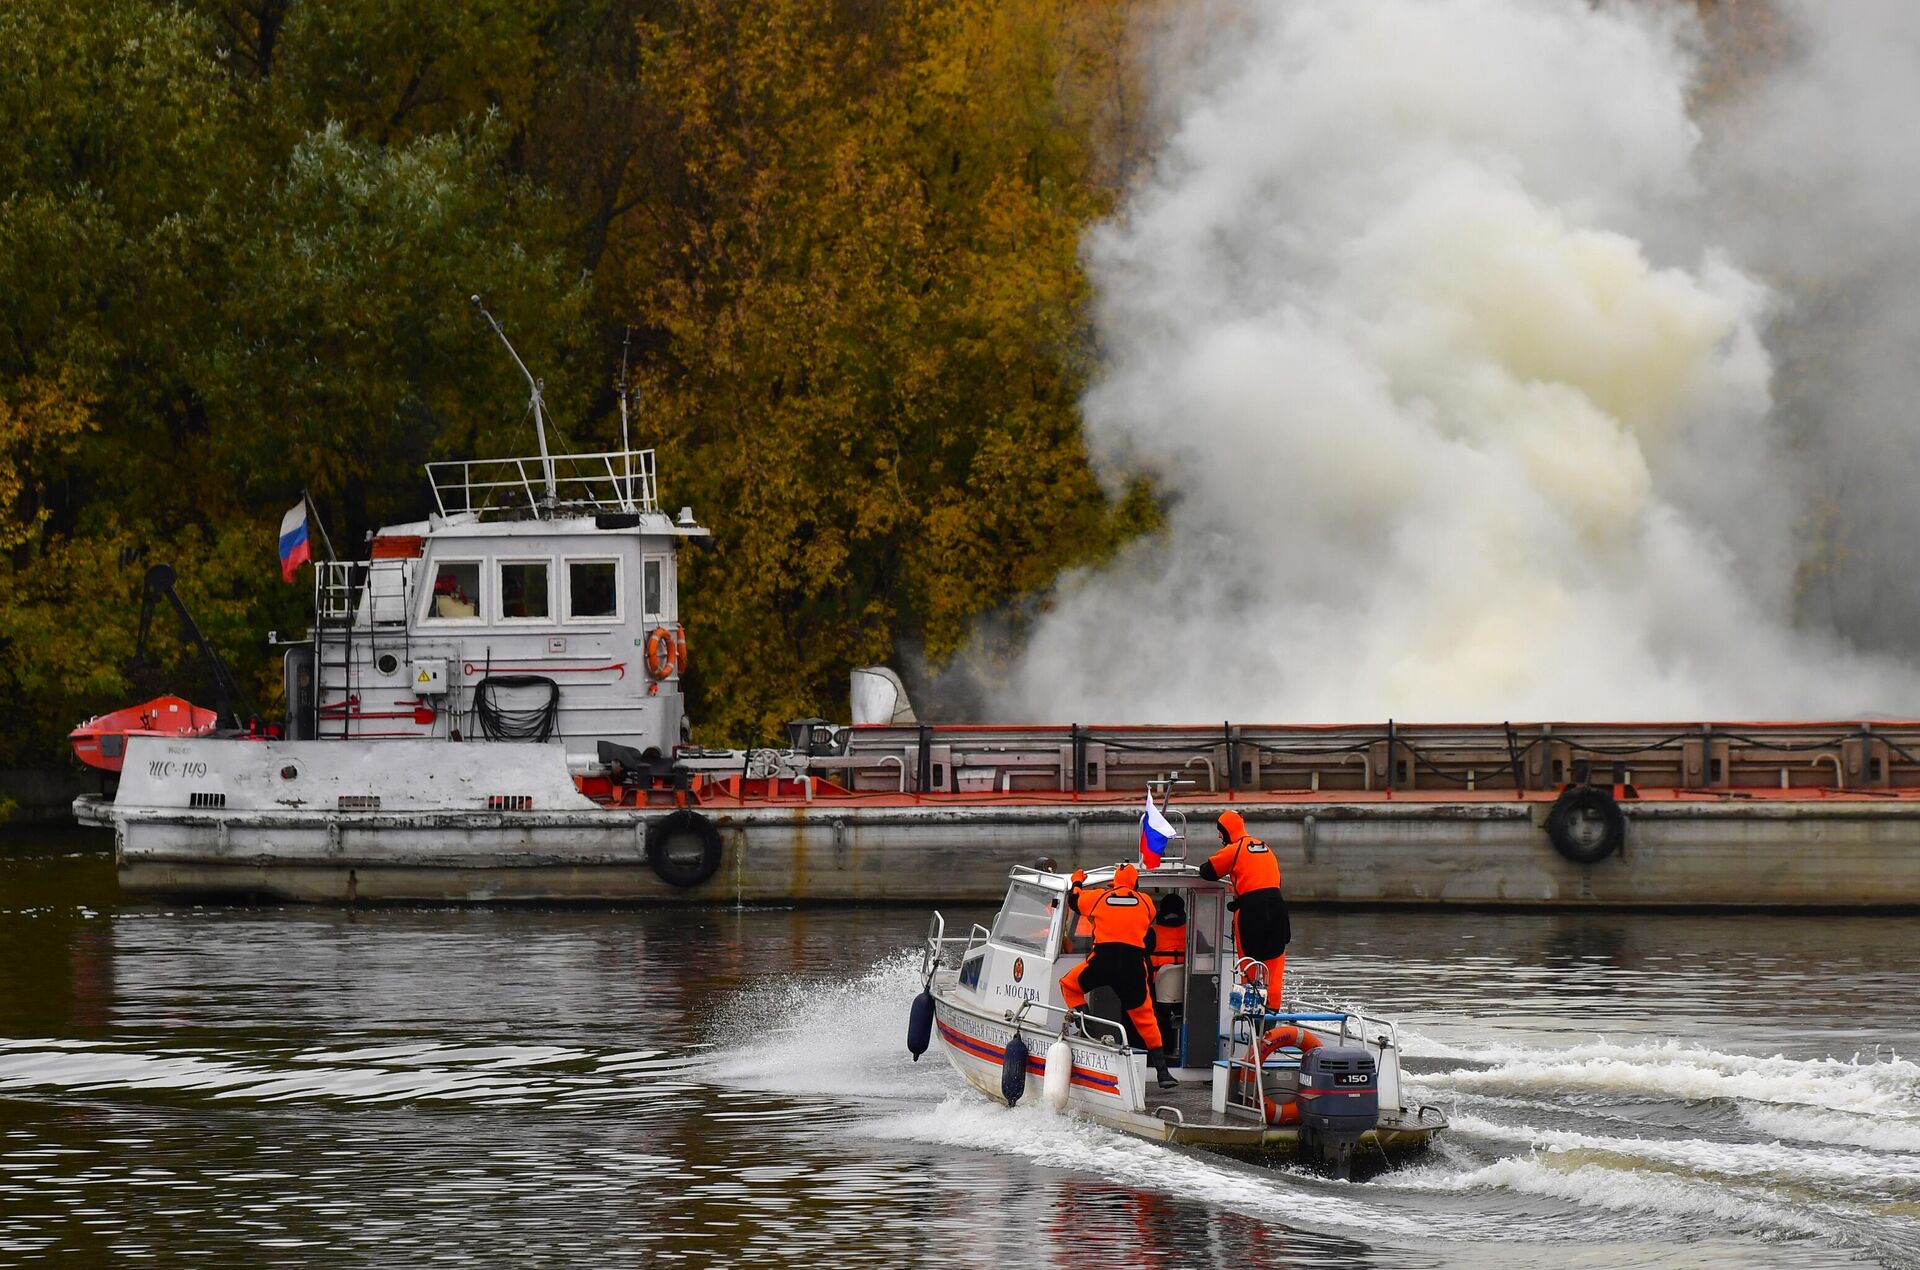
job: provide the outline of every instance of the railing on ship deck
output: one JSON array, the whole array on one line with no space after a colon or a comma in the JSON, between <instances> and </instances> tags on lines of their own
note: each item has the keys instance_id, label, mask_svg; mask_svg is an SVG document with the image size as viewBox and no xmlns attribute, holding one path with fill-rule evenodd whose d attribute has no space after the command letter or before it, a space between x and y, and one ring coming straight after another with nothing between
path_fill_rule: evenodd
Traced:
<instances>
[{"instance_id":1,"label":"railing on ship deck","mask_svg":"<svg viewBox=\"0 0 1920 1270\"><path fill-rule=\"evenodd\" d=\"M384 558L367 561L314 561L315 613L322 627L338 626L356 620L363 593L371 595L372 611L367 616L375 625L400 625L405 623L411 601L408 566L412 563L409 559Z\"/></svg>"},{"instance_id":2,"label":"railing on ship deck","mask_svg":"<svg viewBox=\"0 0 1920 1270\"><path fill-rule=\"evenodd\" d=\"M868 798L970 795L978 801L1135 801L1170 774L1180 779L1175 799L1284 795L1552 797L1570 782L1727 798L1842 793L1857 797L1920 796L1920 722L1862 721L1679 723L1565 723L1280 725L1238 724L1143 726L868 725L849 729L817 728L812 752L756 749L748 758L714 759L715 774L780 775L794 781L811 773ZM753 793L726 792L744 801L781 795L763 780Z\"/></svg>"},{"instance_id":3,"label":"railing on ship deck","mask_svg":"<svg viewBox=\"0 0 1920 1270\"><path fill-rule=\"evenodd\" d=\"M655 451L648 449L551 456L555 495L547 501L545 465L539 456L476 460L459 460L428 463L427 469L440 514L521 511L543 515L558 512L639 512L656 510Z\"/></svg>"}]
</instances>

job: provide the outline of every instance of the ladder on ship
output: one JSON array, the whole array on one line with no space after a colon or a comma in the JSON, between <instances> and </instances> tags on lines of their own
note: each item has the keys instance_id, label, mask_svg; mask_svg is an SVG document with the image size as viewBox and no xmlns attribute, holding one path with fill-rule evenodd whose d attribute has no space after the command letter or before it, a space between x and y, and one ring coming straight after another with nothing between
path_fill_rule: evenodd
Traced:
<instances>
[{"instance_id":1,"label":"ladder on ship","mask_svg":"<svg viewBox=\"0 0 1920 1270\"><path fill-rule=\"evenodd\" d=\"M414 596L406 559L378 559L369 561L315 561L314 648L311 707L315 738L349 738L355 734L356 706L362 685L356 682L361 665L374 666L383 654L394 656L401 666L411 663L409 616Z\"/></svg>"}]
</instances>

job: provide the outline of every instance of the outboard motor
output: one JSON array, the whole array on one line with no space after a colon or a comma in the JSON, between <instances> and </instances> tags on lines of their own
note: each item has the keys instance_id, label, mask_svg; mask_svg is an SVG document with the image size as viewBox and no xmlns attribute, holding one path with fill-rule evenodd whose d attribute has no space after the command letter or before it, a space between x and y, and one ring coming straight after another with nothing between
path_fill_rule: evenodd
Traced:
<instances>
[{"instance_id":1,"label":"outboard motor","mask_svg":"<svg viewBox=\"0 0 1920 1270\"><path fill-rule=\"evenodd\" d=\"M1301 1146L1306 1159L1330 1169L1337 1178L1350 1178L1354 1144L1379 1122L1379 1106L1377 1062L1372 1052L1360 1047L1323 1046L1306 1052L1302 1062L1299 1093Z\"/></svg>"}]
</instances>

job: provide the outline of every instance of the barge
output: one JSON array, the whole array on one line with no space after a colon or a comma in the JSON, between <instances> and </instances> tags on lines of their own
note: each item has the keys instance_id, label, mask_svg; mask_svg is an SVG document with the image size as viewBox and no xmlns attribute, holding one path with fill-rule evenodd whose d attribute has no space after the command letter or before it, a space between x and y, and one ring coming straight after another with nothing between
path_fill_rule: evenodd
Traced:
<instances>
[{"instance_id":1,"label":"barge","mask_svg":"<svg viewBox=\"0 0 1920 1270\"><path fill-rule=\"evenodd\" d=\"M76 754L108 772L109 787L75 801L77 820L113 829L120 881L131 892L190 897L253 896L294 901L989 902L1000 897L995 873L1044 853L1072 867L1107 862L1131 850L1149 784L1166 788L1169 815L1210 819L1230 806L1279 853L1290 899L1305 903L1920 908L1920 721L1431 724L931 725L916 718L898 677L881 667L854 671L848 724L799 719L782 747L714 751L691 745L681 682L692 655L678 604L678 552L710 536L689 508L662 508L653 450L537 456L428 464L433 514L371 534L364 560L312 560L313 624L300 638L281 641L288 717L276 727L234 717L160 727L147 706L90 720L75 731Z\"/></svg>"}]
</instances>

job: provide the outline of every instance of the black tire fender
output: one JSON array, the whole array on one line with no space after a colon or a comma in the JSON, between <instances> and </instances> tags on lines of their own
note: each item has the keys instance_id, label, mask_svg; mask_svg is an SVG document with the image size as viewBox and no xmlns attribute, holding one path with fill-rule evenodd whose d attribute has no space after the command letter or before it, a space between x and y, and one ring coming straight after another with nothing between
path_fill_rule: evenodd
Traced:
<instances>
[{"instance_id":1,"label":"black tire fender","mask_svg":"<svg viewBox=\"0 0 1920 1270\"><path fill-rule=\"evenodd\" d=\"M1625 841L1626 819L1624 812L1608 790L1594 786L1571 786L1562 792L1546 819L1546 831L1555 850L1570 862L1592 864L1622 849Z\"/></svg>"},{"instance_id":2,"label":"black tire fender","mask_svg":"<svg viewBox=\"0 0 1920 1270\"><path fill-rule=\"evenodd\" d=\"M719 831L707 817L682 808L649 824L645 849L649 864L662 880L675 887L688 888L698 886L712 878L720 867L723 851Z\"/></svg>"}]
</instances>

